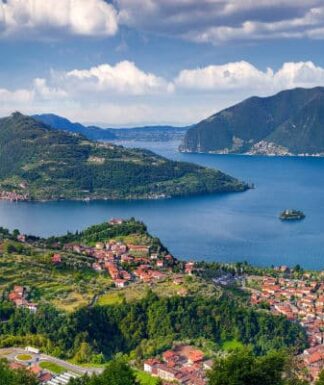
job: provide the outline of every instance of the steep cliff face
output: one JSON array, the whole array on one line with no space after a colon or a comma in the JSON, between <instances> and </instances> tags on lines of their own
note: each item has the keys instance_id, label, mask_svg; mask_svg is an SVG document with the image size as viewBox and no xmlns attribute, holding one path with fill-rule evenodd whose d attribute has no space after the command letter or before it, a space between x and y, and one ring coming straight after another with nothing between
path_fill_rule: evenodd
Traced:
<instances>
[{"instance_id":1,"label":"steep cliff face","mask_svg":"<svg viewBox=\"0 0 324 385\"><path fill-rule=\"evenodd\" d=\"M232 153L267 154L287 155L292 154L324 154L324 87L318 87L311 89L298 89L283 91L273 96L264 98L252 97L238 104L219 112L200 122L187 131L183 143L180 147L180 151L199 152Z\"/></svg>"}]
</instances>

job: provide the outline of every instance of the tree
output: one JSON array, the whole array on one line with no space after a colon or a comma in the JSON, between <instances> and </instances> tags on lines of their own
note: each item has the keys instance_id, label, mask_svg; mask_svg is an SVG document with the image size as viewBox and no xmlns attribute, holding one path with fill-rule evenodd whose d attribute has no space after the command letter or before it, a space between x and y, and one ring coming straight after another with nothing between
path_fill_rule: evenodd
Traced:
<instances>
[{"instance_id":1,"label":"tree","mask_svg":"<svg viewBox=\"0 0 324 385\"><path fill-rule=\"evenodd\" d=\"M101 379L103 384L116 385L137 385L138 383L135 376L133 371L127 364L124 360L119 358L111 361L107 366L102 374Z\"/></svg>"},{"instance_id":2,"label":"tree","mask_svg":"<svg viewBox=\"0 0 324 385\"><path fill-rule=\"evenodd\" d=\"M92 355L92 350L90 346L87 342L82 342L78 351L77 352L75 356L75 360L79 363L82 363L89 362Z\"/></svg>"},{"instance_id":3,"label":"tree","mask_svg":"<svg viewBox=\"0 0 324 385\"><path fill-rule=\"evenodd\" d=\"M281 353L270 353L262 357L257 357L248 349L241 349L234 351L229 355L216 360L212 369L208 374L209 380L209 385L283 385L282 375L285 363L285 356Z\"/></svg>"},{"instance_id":4,"label":"tree","mask_svg":"<svg viewBox=\"0 0 324 385\"><path fill-rule=\"evenodd\" d=\"M319 376L319 377L316 382L315 385L324 385L324 370L322 370Z\"/></svg>"}]
</instances>

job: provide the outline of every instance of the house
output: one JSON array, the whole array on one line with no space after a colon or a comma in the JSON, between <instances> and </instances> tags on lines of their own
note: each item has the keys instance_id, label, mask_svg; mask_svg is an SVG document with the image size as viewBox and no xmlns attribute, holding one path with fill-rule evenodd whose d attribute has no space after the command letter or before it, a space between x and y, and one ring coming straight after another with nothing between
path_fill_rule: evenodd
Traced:
<instances>
[{"instance_id":1,"label":"house","mask_svg":"<svg viewBox=\"0 0 324 385\"><path fill-rule=\"evenodd\" d=\"M190 350L187 355L189 365L190 364L195 364L203 361L204 357L204 353L202 351L198 350Z\"/></svg>"},{"instance_id":2,"label":"house","mask_svg":"<svg viewBox=\"0 0 324 385\"><path fill-rule=\"evenodd\" d=\"M210 360L204 361L203 366L204 369L207 370L211 370L213 366L214 361L212 359L208 359Z\"/></svg>"},{"instance_id":3,"label":"house","mask_svg":"<svg viewBox=\"0 0 324 385\"><path fill-rule=\"evenodd\" d=\"M97 242L95 246L96 249L99 250L103 250L105 248L105 244L102 242Z\"/></svg>"},{"instance_id":4,"label":"house","mask_svg":"<svg viewBox=\"0 0 324 385\"><path fill-rule=\"evenodd\" d=\"M42 372L38 377L38 381L43 384L45 384L51 381L53 377L53 375L48 372Z\"/></svg>"},{"instance_id":5,"label":"house","mask_svg":"<svg viewBox=\"0 0 324 385\"><path fill-rule=\"evenodd\" d=\"M98 263L94 263L93 262L92 267L95 271L100 272L103 270L101 265Z\"/></svg>"},{"instance_id":6,"label":"house","mask_svg":"<svg viewBox=\"0 0 324 385\"><path fill-rule=\"evenodd\" d=\"M131 254L137 254L148 255L150 246L140 245L128 244L127 246Z\"/></svg>"},{"instance_id":7,"label":"house","mask_svg":"<svg viewBox=\"0 0 324 385\"><path fill-rule=\"evenodd\" d=\"M114 218L110 220L109 223L111 225L119 225L123 223L124 221L123 219L119 218Z\"/></svg>"},{"instance_id":8,"label":"house","mask_svg":"<svg viewBox=\"0 0 324 385\"><path fill-rule=\"evenodd\" d=\"M176 380L176 376L178 372L177 370L169 367L165 364L158 364L156 367L156 375L162 379L165 380L170 381L174 381Z\"/></svg>"},{"instance_id":9,"label":"house","mask_svg":"<svg viewBox=\"0 0 324 385\"><path fill-rule=\"evenodd\" d=\"M148 373L153 373L153 370L156 365L160 364L162 363L158 360L153 358L151 358L144 361L144 371Z\"/></svg>"},{"instance_id":10,"label":"house","mask_svg":"<svg viewBox=\"0 0 324 385\"><path fill-rule=\"evenodd\" d=\"M26 241L26 235L24 234L20 234L17 236L17 240L20 242L25 243Z\"/></svg>"},{"instance_id":11,"label":"house","mask_svg":"<svg viewBox=\"0 0 324 385\"><path fill-rule=\"evenodd\" d=\"M158 267L162 268L164 265L164 261L162 260L157 260L156 265Z\"/></svg>"},{"instance_id":12,"label":"house","mask_svg":"<svg viewBox=\"0 0 324 385\"><path fill-rule=\"evenodd\" d=\"M37 312L38 306L37 304L33 303L26 302L25 306L24 307L28 309L29 310L31 311L29 312L35 313Z\"/></svg>"},{"instance_id":13,"label":"house","mask_svg":"<svg viewBox=\"0 0 324 385\"><path fill-rule=\"evenodd\" d=\"M206 374L206 370L212 366L212 362L205 361L203 352L189 345L177 345L171 350L165 351L162 355L163 363L154 358L149 359L144 362L144 370L154 376L157 376L166 381L178 383L182 385L206 385L207 381Z\"/></svg>"},{"instance_id":14,"label":"house","mask_svg":"<svg viewBox=\"0 0 324 385\"><path fill-rule=\"evenodd\" d=\"M60 264L62 262L62 258L60 254L57 253L53 255L52 258L52 263L56 265Z\"/></svg>"},{"instance_id":15,"label":"house","mask_svg":"<svg viewBox=\"0 0 324 385\"><path fill-rule=\"evenodd\" d=\"M126 280L122 279L115 279L114 282L116 287L120 288L124 288L127 284L128 282Z\"/></svg>"},{"instance_id":16,"label":"house","mask_svg":"<svg viewBox=\"0 0 324 385\"><path fill-rule=\"evenodd\" d=\"M191 275L192 275L195 264L194 262L187 262L185 265L185 273Z\"/></svg>"}]
</instances>

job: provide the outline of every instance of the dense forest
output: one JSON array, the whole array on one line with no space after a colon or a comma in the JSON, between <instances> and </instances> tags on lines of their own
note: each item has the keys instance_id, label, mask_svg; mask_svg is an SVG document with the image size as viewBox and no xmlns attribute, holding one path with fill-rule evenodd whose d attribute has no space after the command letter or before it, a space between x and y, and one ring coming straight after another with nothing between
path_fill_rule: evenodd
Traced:
<instances>
[{"instance_id":1,"label":"dense forest","mask_svg":"<svg viewBox=\"0 0 324 385\"><path fill-rule=\"evenodd\" d=\"M105 199L150 198L178 196L207 193L241 191L247 190L247 185L219 171L210 169L193 164L168 160L147 150L137 149L129 149L107 143L93 142L80 135L51 129L47 126L31 118L15 112L11 117L0 119L0 191L17 193L30 200L71 199Z\"/></svg>"},{"instance_id":2,"label":"dense forest","mask_svg":"<svg viewBox=\"0 0 324 385\"><path fill-rule=\"evenodd\" d=\"M283 317L277 317L239 305L236 301L224 294L220 299L210 298L202 298L198 296L161 298L149 291L143 300L130 303L83 308L71 314L63 313L51 307L42 306L36 314L14 308L5 302L1 304L0 317L3 322L0 325L0 346L4 347L29 343L40 346L49 353L62 357L76 357L79 363L90 359L94 362L102 356L107 360L120 351L133 357L142 358L156 354L170 347L173 341L183 341L208 340L216 348L226 341L234 339L252 347L255 354L264 354L273 349L289 347L295 350L302 350L306 345L306 339L303 329L298 325L290 322Z\"/></svg>"}]
</instances>

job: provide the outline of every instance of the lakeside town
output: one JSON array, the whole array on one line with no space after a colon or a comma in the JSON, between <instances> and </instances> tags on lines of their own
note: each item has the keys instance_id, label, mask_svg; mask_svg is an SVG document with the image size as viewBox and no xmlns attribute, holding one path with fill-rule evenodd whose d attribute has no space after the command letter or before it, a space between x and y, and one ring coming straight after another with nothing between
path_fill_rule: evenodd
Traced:
<instances>
[{"instance_id":1,"label":"lakeside town","mask_svg":"<svg viewBox=\"0 0 324 385\"><path fill-rule=\"evenodd\" d=\"M267 276L259 278L261 286L259 290L254 289L251 298L252 305L264 304L268 304L272 313L278 315L282 315L293 322L299 322L305 329L310 347L303 352L299 357L300 364L301 368L305 368L310 380L315 380L324 366L324 282L310 279L306 272L302 279L276 278ZM285 267L283 270L289 268Z\"/></svg>"},{"instance_id":2,"label":"lakeside town","mask_svg":"<svg viewBox=\"0 0 324 385\"><path fill-rule=\"evenodd\" d=\"M275 276L225 273L218 277L212 279L213 285L225 288L232 286L251 294L250 300L251 306L258 306L276 315L285 317L292 322L299 322L307 333L309 348L297 357L299 362L299 367L310 381L315 381L324 365L324 289L323 276L319 275L317 280L305 271L299 279L293 277L288 267L281 267L274 270ZM150 245L129 243L110 239L106 241L95 242L92 246L78 242L70 242L54 245L58 248L51 255L50 262L53 267L60 267L68 257L70 253L87 257L91 263L88 262L89 267L98 274L107 274L111 279L115 289L121 291L127 287L141 282L149 284L167 279L171 279L173 284L179 286L178 295L186 295L186 291L182 286L186 276L193 276L201 270L194 261L182 262L180 267L180 261L167 252L160 253L151 251ZM172 350L167 350L157 357L151 357L143 362L143 370L151 375L162 379L164 385L174 382L185 385L205 385L207 381L206 373L212 366L212 360L201 350L189 345L175 345ZM38 304L29 300L29 289L17 282L8 294L8 298L16 307L28 309L32 314L37 312ZM65 382L52 382L51 373L41 368L34 361L33 365L28 365L38 377L40 382L51 385ZM108 222L110 228L124 224L124 219L114 218ZM28 237L23 234L17 234L16 241L22 244L28 243ZM13 367L27 366L13 358L12 363ZM249 285L252 280L254 285Z\"/></svg>"}]
</instances>

